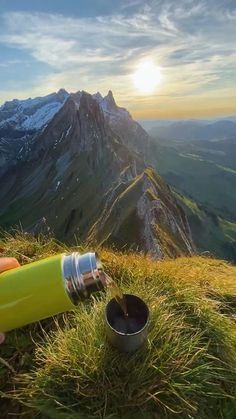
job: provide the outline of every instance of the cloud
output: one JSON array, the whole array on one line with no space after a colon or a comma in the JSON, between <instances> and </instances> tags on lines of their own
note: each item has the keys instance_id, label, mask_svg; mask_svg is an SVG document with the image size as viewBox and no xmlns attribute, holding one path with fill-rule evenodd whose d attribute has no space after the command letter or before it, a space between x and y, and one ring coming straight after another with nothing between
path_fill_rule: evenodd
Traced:
<instances>
[{"instance_id":1,"label":"cloud","mask_svg":"<svg viewBox=\"0 0 236 419\"><path fill-rule=\"evenodd\" d=\"M125 10L138 6L141 6L139 5L143 4L143 0L126 0L126 1L123 5L122 3L120 8L122 11Z\"/></svg>"},{"instance_id":2,"label":"cloud","mask_svg":"<svg viewBox=\"0 0 236 419\"><path fill-rule=\"evenodd\" d=\"M6 60L2 62L0 62L0 67L5 68L12 66L15 66L17 64L21 64L24 62L21 60L17 59L13 59L11 60Z\"/></svg>"},{"instance_id":3,"label":"cloud","mask_svg":"<svg viewBox=\"0 0 236 419\"><path fill-rule=\"evenodd\" d=\"M144 3L139 0L131 0L122 4L118 14L90 17L72 17L56 14L16 12L9 12L2 15L0 30L0 44L27 52L37 62L48 65L48 74L33 81L30 91L35 92L41 89L42 94L64 87L71 91L81 89L95 91L100 89L103 93L111 87L124 104L143 104L148 99L152 104L160 98L167 101L167 98L176 99L202 94L202 90L211 92L213 88L220 89L226 95L232 91L233 69L236 63L235 46L236 27L235 22L236 11L230 6L231 2L227 0L201 0L197 2L193 0L150 0ZM163 83L159 88L156 96L144 99L137 95L132 84L131 76L139 62L150 58L162 68Z\"/></svg>"}]
</instances>

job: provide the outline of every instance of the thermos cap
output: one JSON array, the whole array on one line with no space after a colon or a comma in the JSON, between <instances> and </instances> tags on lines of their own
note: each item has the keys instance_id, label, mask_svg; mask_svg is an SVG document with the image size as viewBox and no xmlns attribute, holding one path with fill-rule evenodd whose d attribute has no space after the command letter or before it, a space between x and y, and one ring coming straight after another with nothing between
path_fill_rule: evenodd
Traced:
<instances>
[{"instance_id":1,"label":"thermos cap","mask_svg":"<svg viewBox=\"0 0 236 419\"><path fill-rule=\"evenodd\" d=\"M89 297L91 293L104 289L106 285L106 276L103 270L102 265L97 253L92 253L90 252L82 255L77 252L75 252L69 255L64 255L62 259L62 271L65 283L65 287L68 295L74 304L77 305L80 299L84 299Z\"/></svg>"}]
</instances>

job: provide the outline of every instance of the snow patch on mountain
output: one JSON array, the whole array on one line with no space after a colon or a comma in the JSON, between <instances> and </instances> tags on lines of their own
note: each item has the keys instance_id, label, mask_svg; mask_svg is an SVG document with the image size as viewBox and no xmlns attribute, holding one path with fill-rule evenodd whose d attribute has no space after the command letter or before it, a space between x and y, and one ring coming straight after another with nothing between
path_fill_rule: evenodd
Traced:
<instances>
[{"instance_id":1,"label":"snow patch on mountain","mask_svg":"<svg viewBox=\"0 0 236 419\"><path fill-rule=\"evenodd\" d=\"M22 123L21 127L27 130L38 129L39 129L49 122L53 117L60 109L64 103L60 103L56 102L49 104L45 105L39 109L32 115L27 117L25 121Z\"/></svg>"},{"instance_id":2,"label":"snow patch on mountain","mask_svg":"<svg viewBox=\"0 0 236 419\"><path fill-rule=\"evenodd\" d=\"M72 125L70 125L66 132L65 138L66 137L69 135L69 134L72 127Z\"/></svg>"},{"instance_id":3,"label":"snow patch on mountain","mask_svg":"<svg viewBox=\"0 0 236 419\"><path fill-rule=\"evenodd\" d=\"M19 100L15 99L7 102L0 107L0 128L6 128L10 127L19 130L37 130L43 128L54 116L61 108L65 102L69 95L69 93L62 89L57 92L58 93L53 93L44 97L38 97L33 99Z\"/></svg>"},{"instance_id":4,"label":"snow patch on mountain","mask_svg":"<svg viewBox=\"0 0 236 419\"><path fill-rule=\"evenodd\" d=\"M133 119L127 110L121 107L117 106L117 105L113 96L113 94L110 90L107 95L103 97L100 93L101 92L96 92L98 93L92 95L95 100L96 100L103 112L105 116L105 117L109 118L110 122L111 120L124 119Z\"/></svg>"}]
</instances>

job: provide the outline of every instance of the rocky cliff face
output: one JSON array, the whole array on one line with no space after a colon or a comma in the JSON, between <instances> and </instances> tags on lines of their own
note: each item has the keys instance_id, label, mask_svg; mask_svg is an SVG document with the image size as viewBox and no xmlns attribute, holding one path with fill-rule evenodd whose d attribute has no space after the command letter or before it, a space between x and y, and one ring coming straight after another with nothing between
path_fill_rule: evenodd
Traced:
<instances>
[{"instance_id":1,"label":"rocky cliff face","mask_svg":"<svg viewBox=\"0 0 236 419\"><path fill-rule=\"evenodd\" d=\"M127 111L117 106L111 92L104 98L99 94L91 95L85 92L70 94L62 90L45 98L32 99L33 103L14 102L0 107L0 159L1 163L0 182L0 198L1 202L0 215L0 224L2 228L8 228L20 223L25 229L37 233L42 230L53 232L60 240L72 241L76 237L95 240L99 242L114 243L121 247L126 246L141 250L157 258L191 253L193 248L191 237L185 216L176 203L169 188L153 170L145 168L145 152L149 139L145 132L131 117ZM39 122L39 112L43 116Z\"/></svg>"},{"instance_id":2,"label":"rocky cliff face","mask_svg":"<svg viewBox=\"0 0 236 419\"><path fill-rule=\"evenodd\" d=\"M191 235L186 217L184 213L178 205L169 188L157 173L153 169L149 168L144 170L141 174L125 183L120 183L114 191L110 195L107 201L101 216L89 232L89 237L92 242L96 240L101 244L114 244L118 247L127 248L132 248L137 251L142 251L159 260L165 256L170 256L170 257L193 253L193 246Z\"/></svg>"},{"instance_id":3,"label":"rocky cliff face","mask_svg":"<svg viewBox=\"0 0 236 419\"><path fill-rule=\"evenodd\" d=\"M99 104L103 111L104 116L109 126L112 128L113 132L117 134L128 147L143 154L144 158L146 158L149 146L150 138L146 132L137 122L133 120L129 112L125 109L117 106L111 91L109 91L107 96L103 98L99 94L93 95Z\"/></svg>"}]
</instances>

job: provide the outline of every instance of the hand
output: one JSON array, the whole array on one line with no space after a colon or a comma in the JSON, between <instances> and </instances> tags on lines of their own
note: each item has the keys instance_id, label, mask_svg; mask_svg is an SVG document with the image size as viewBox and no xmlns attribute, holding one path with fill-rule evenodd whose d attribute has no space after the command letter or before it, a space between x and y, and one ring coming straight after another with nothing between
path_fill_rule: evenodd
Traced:
<instances>
[{"instance_id":1,"label":"hand","mask_svg":"<svg viewBox=\"0 0 236 419\"><path fill-rule=\"evenodd\" d=\"M2 257L4 258L0 258L0 273L7 270L15 268L20 266L19 262L14 258L10 258ZM2 344L4 342L5 338L5 334L1 333L0 334L0 344Z\"/></svg>"}]
</instances>

